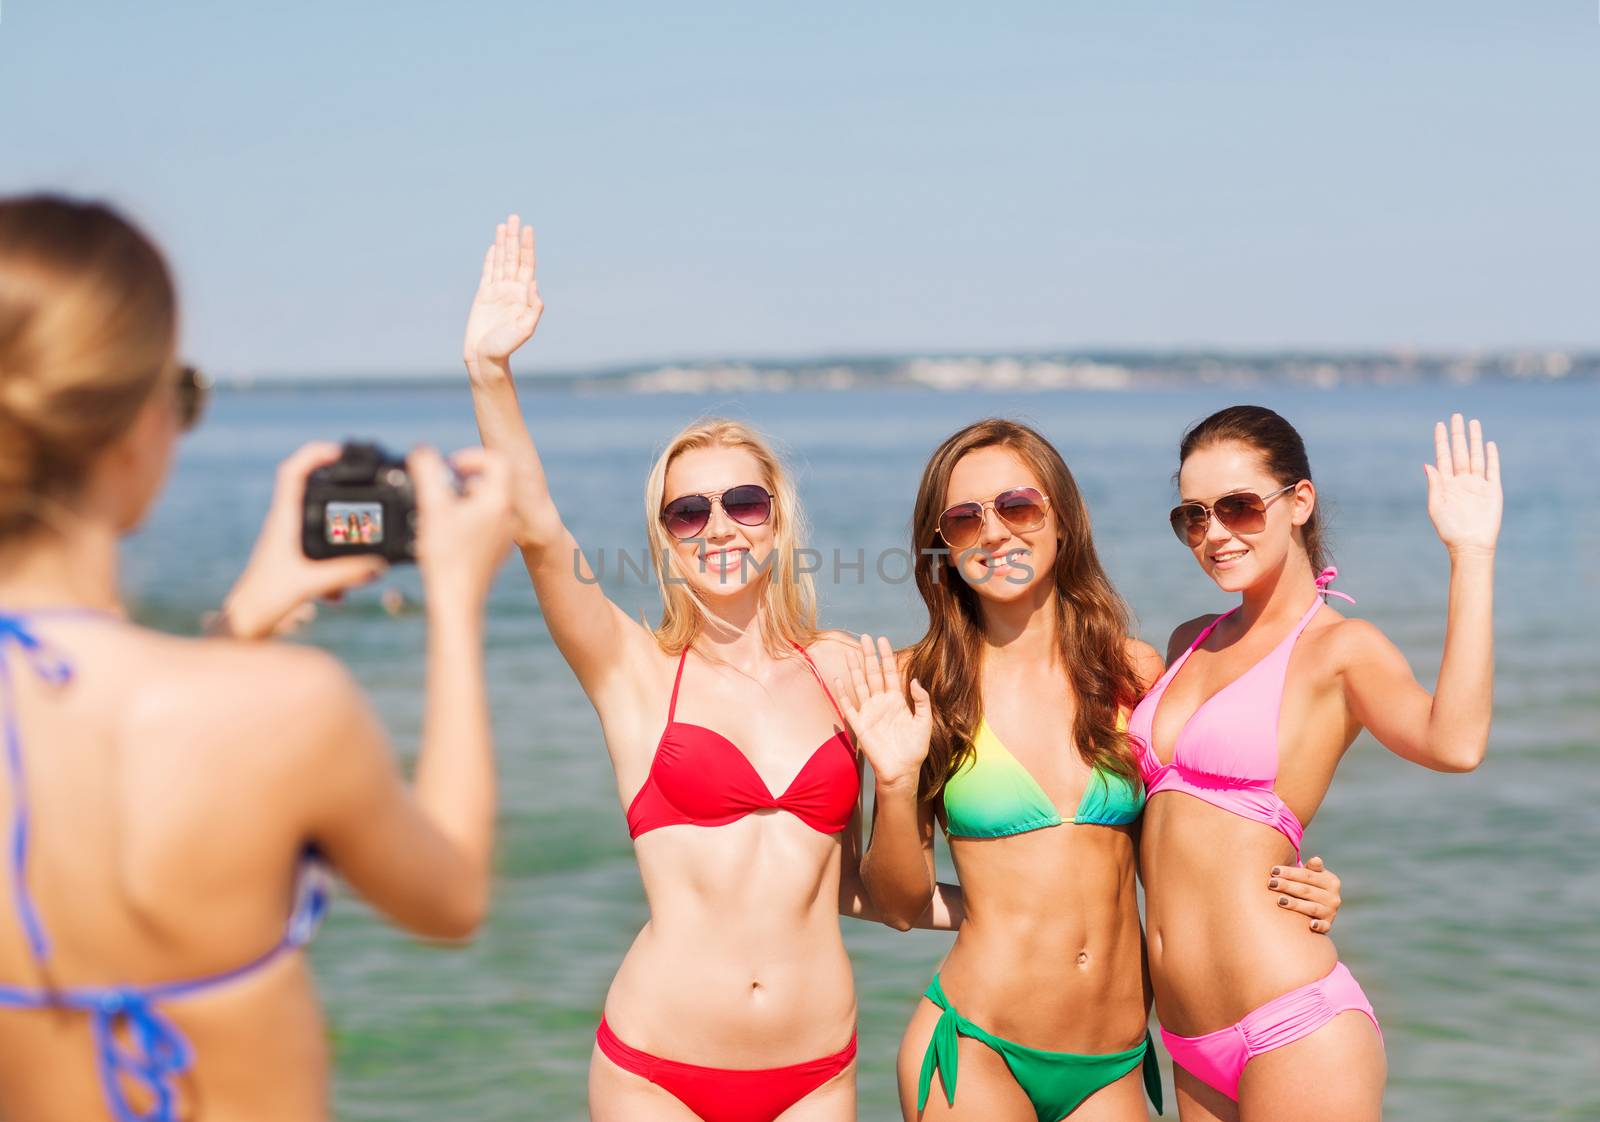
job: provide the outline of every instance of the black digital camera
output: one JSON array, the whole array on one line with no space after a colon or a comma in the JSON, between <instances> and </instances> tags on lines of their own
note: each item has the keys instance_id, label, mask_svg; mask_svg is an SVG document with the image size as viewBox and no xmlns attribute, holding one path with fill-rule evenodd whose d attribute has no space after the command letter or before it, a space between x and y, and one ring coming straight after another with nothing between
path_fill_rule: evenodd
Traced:
<instances>
[{"instance_id":1,"label":"black digital camera","mask_svg":"<svg viewBox=\"0 0 1600 1122\"><path fill-rule=\"evenodd\" d=\"M322 559L355 554L378 554L393 564L415 561L416 502L412 481L403 459L391 455L374 443L345 442L338 460L313 470L307 479L303 508L302 547L307 558Z\"/></svg>"}]
</instances>

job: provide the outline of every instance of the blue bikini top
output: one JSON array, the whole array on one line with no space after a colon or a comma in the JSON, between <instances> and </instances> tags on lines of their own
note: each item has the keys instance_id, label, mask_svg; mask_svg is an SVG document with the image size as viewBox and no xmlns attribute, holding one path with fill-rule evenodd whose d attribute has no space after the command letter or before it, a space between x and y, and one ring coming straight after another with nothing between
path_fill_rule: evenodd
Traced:
<instances>
[{"instance_id":1,"label":"blue bikini top","mask_svg":"<svg viewBox=\"0 0 1600 1122\"><path fill-rule=\"evenodd\" d=\"M309 943L328 907L327 876L309 852L302 870L295 907L282 940L270 950L238 968L192 980L136 986L110 986L33 989L0 985L0 1007L31 1009L71 1009L89 1014L97 1056L97 1065L107 1103L116 1122L178 1122L175 1079L193 1065L193 1049L177 1027L155 1007L159 1003L225 985L258 970L281 955ZM0 613L0 720L11 789L11 824L8 851L14 903L31 955L42 971L50 957L49 940L27 884L28 805L10 656L13 649L32 673L51 686L65 686L73 676L69 662L29 627L30 618L116 618L86 609L48 609L19 614ZM140 1114L127 1097L126 1080L143 1086L154 1105ZM126 1027L125 1041L116 1034L120 1025Z\"/></svg>"}]
</instances>

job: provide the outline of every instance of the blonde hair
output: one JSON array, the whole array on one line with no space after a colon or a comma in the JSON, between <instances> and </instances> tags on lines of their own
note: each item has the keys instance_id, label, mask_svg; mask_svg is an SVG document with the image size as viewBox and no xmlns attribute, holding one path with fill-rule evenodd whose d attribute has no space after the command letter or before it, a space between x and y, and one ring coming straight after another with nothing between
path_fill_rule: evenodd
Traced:
<instances>
[{"instance_id":1,"label":"blonde hair","mask_svg":"<svg viewBox=\"0 0 1600 1122\"><path fill-rule=\"evenodd\" d=\"M754 579L765 582L756 618L766 647L775 654L790 653L793 644L807 646L817 637L816 596L811 576L797 565L807 530L793 481L765 438L741 422L714 417L687 426L670 441L653 465L646 487L645 512L649 545L663 599L663 617L654 632L658 644L669 654L678 654L691 644L705 626L706 604L681 569L673 541L660 520L665 500L665 477L672 462L685 451L714 447L743 449L755 457L761 468L761 484L774 496L771 520L774 534L773 563Z\"/></svg>"},{"instance_id":2,"label":"blonde hair","mask_svg":"<svg viewBox=\"0 0 1600 1122\"><path fill-rule=\"evenodd\" d=\"M156 247L125 219L106 206L47 196L0 198L0 539L50 526L66 501L78 491L97 455L126 432L158 387L175 375L176 296L168 268Z\"/></svg>"}]
</instances>

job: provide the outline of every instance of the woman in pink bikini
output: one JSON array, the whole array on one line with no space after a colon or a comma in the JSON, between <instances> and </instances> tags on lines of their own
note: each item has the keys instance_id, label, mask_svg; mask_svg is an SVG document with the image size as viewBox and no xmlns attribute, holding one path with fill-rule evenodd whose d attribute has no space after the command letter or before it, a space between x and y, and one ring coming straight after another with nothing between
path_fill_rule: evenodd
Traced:
<instances>
[{"instance_id":1,"label":"woman in pink bikini","mask_svg":"<svg viewBox=\"0 0 1600 1122\"><path fill-rule=\"evenodd\" d=\"M1170 514L1174 530L1219 587L1242 598L1237 608L1184 623L1170 638L1167 671L1134 710L1130 723L1148 796L1139 858L1146 891L1148 956L1164 1044L1173 1057L1182 1120L1324 1119L1357 1122L1380 1118L1386 1069L1382 1038L1370 1005L1329 940L1315 936L1281 905L1260 897L1260 868L1297 864L1303 826L1316 811L1346 750L1363 727L1401 758L1441 771L1471 771L1484 757L1491 717L1493 560L1501 513L1498 450L1458 415L1435 429L1436 464L1426 466L1429 513L1452 561L1446 639L1435 693L1417 683L1401 653L1374 625L1342 616L1322 602L1336 570L1325 566L1314 487L1302 439L1286 420L1263 407L1237 406L1217 413L1190 429L1180 445L1179 504ZM1310 1080L1320 1087L1314 1108L1304 1098Z\"/></svg>"}]
</instances>

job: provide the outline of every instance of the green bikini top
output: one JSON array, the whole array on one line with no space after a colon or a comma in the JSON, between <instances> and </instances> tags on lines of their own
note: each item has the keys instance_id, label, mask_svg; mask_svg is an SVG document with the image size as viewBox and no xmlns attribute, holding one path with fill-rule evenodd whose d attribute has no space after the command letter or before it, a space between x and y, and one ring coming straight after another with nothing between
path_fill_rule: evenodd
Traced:
<instances>
[{"instance_id":1,"label":"green bikini top","mask_svg":"<svg viewBox=\"0 0 1600 1122\"><path fill-rule=\"evenodd\" d=\"M947 834L956 837L989 838L1010 836L1063 824L1064 820L1042 788L996 736L986 719L980 719L971 755L947 781L942 792ZM1144 804L1143 790L1118 774L1095 768L1071 821L1076 824L1115 826L1131 823L1139 816ZM1119 718L1119 727L1125 726L1125 719Z\"/></svg>"}]
</instances>

